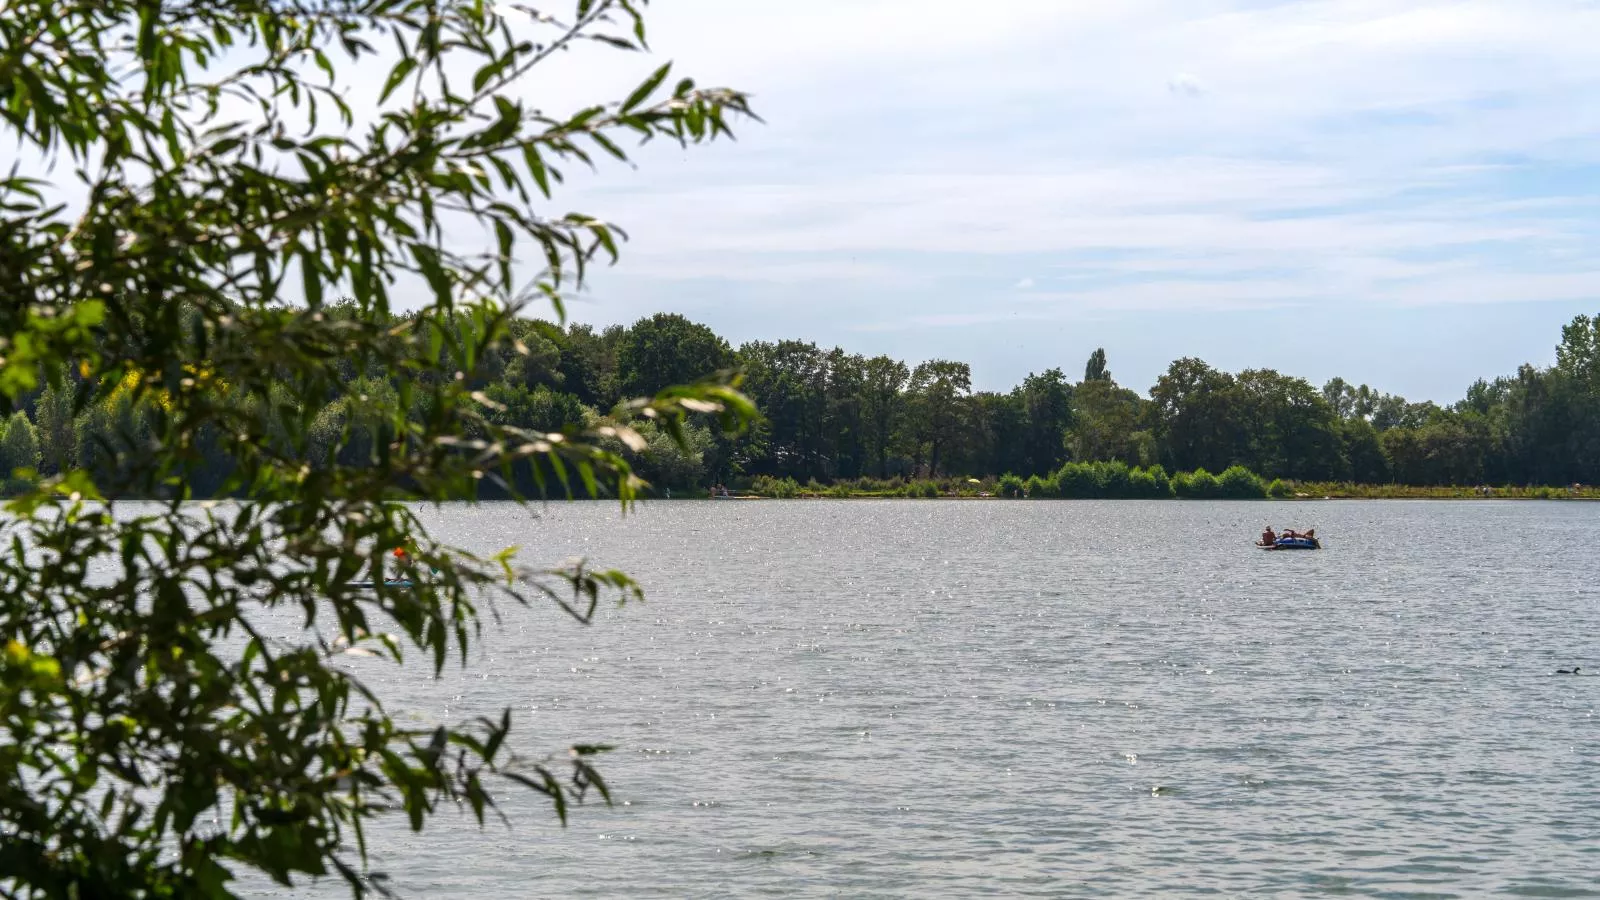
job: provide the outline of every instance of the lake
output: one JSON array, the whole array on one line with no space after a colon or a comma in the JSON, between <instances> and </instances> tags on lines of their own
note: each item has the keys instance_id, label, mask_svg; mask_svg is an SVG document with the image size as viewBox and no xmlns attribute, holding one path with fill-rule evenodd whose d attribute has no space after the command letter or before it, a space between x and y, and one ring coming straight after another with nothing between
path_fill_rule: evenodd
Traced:
<instances>
[{"instance_id":1,"label":"lake","mask_svg":"<svg viewBox=\"0 0 1600 900\"><path fill-rule=\"evenodd\" d=\"M419 837L397 825L378 830L375 862L410 897L1081 896L1600 897L1600 725L1595 716L1600 679L1553 674L1575 663L1600 674L1600 502L1219 502L703 501L644 504L624 520L611 504L451 507L425 514L438 534L479 551L520 544L528 561L583 556L626 569L645 584L647 603L607 611L588 629L547 608L510 609L478 660L436 682L358 661L395 708L422 722L515 711L517 749L529 754L589 741L618 745L600 760L618 804L580 807L566 830L525 790L498 791L514 828L443 815ZM1265 525L1317 528L1322 552L1264 554L1250 544ZM281 895L347 896L332 882Z\"/></svg>"}]
</instances>

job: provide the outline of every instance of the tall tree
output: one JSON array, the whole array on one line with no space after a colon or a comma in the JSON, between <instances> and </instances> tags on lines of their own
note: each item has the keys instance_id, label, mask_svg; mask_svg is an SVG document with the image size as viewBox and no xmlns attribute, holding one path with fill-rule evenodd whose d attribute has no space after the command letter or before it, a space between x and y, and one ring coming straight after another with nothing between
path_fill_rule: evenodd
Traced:
<instances>
[{"instance_id":1,"label":"tall tree","mask_svg":"<svg viewBox=\"0 0 1600 900\"><path fill-rule=\"evenodd\" d=\"M734 357L727 343L706 326L692 322L681 315L663 313L638 321L621 337L616 350L618 378L623 391L630 395L651 394L671 385L685 383L731 366Z\"/></svg>"},{"instance_id":2,"label":"tall tree","mask_svg":"<svg viewBox=\"0 0 1600 900\"><path fill-rule=\"evenodd\" d=\"M1491 381L1480 378L1470 385L1464 398L1456 407L1457 411L1465 412L1469 411L1484 415L1490 415L1493 411L1503 408L1509 396L1509 382L1502 377Z\"/></svg>"},{"instance_id":3,"label":"tall tree","mask_svg":"<svg viewBox=\"0 0 1600 900\"><path fill-rule=\"evenodd\" d=\"M1025 475L1051 473L1066 460L1066 435L1072 424L1072 388L1060 369L1050 369L1039 375L1029 374L1017 390L1017 400L1023 412L1025 424L1023 444Z\"/></svg>"},{"instance_id":4,"label":"tall tree","mask_svg":"<svg viewBox=\"0 0 1600 900\"><path fill-rule=\"evenodd\" d=\"M1241 458L1242 440L1240 397L1233 375L1215 370L1199 359L1185 358L1174 362L1151 390L1154 424L1168 467L1180 470L1203 468L1216 472L1234 464Z\"/></svg>"},{"instance_id":5,"label":"tall tree","mask_svg":"<svg viewBox=\"0 0 1600 900\"><path fill-rule=\"evenodd\" d=\"M1084 382L1109 382L1114 380L1108 368L1106 352L1103 348L1097 348L1091 355L1086 365Z\"/></svg>"},{"instance_id":6,"label":"tall tree","mask_svg":"<svg viewBox=\"0 0 1600 900\"><path fill-rule=\"evenodd\" d=\"M1366 484L1380 484L1390 481L1391 473L1376 429L1365 418L1348 418L1340 421L1336 427L1339 444L1339 466L1336 477Z\"/></svg>"},{"instance_id":7,"label":"tall tree","mask_svg":"<svg viewBox=\"0 0 1600 900\"><path fill-rule=\"evenodd\" d=\"M1303 379L1286 376L1268 368L1241 372L1235 380L1239 395L1238 415L1247 434L1239 461L1265 476L1317 480L1335 478L1341 470L1339 454L1341 448L1334 410L1320 392Z\"/></svg>"},{"instance_id":8,"label":"tall tree","mask_svg":"<svg viewBox=\"0 0 1600 900\"><path fill-rule=\"evenodd\" d=\"M867 450L869 457L875 462L879 478L888 478L888 459L905 410L905 400L902 393L911 374L905 364L886 356L878 356L866 360L863 371L862 412L865 421Z\"/></svg>"},{"instance_id":9,"label":"tall tree","mask_svg":"<svg viewBox=\"0 0 1600 900\"><path fill-rule=\"evenodd\" d=\"M1600 386L1600 315L1590 316L1580 315L1562 329L1562 339L1557 348L1557 368L1583 385L1586 389Z\"/></svg>"},{"instance_id":10,"label":"tall tree","mask_svg":"<svg viewBox=\"0 0 1600 900\"><path fill-rule=\"evenodd\" d=\"M1506 423L1505 452L1519 482L1549 484L1567 481L1574 475L1567 452L1571 434L1573 392L1569 381L1559 369L1545 372L1525 363L1509 384L1505 411Z\"/></svg>"},{"instance_id":11,"label":"tall tree","mask_svg":"<svg viewBox=\"0 0 1600 900\"><path fill-rule=\"evenodd\" d=\"M829 436L826 432L828 403L826 358L813 343L784 341L778 343L754 342L741 346L738 357L747 374L746 389L764 411L766 422L766 472L770 474L794 474L803 479L824 476Z\"/></svg>"},{"instance_id":12,"label":"tall tree","mask_svg":"<svg viewBox=\"0 0 1600 900\"><path fill-rule=\"evenodd\" d=\"M974 449L973 462L963 470L975 474L1027 473L1031 467L1027 447L1030 424L1017 390L1007 393L983 392L975 393L972 398L974 428L982 431L973 437L978 445Z\"/></svg>"},{"instance_id":13,"label":"tall tree","mask_svg":"<svg viewBox=\"0 0 1600 900\"><path fill-rule=\"evenodd\" d=\"M501 380L531 389L542 386L557 389L564 388L565 378L561 370L561 346L556 342L564 337L558 330L544 328L547 323L518 318L508 325L508 335L511 346L495 354L500 360Z\"/></svg>"},{"instance_id":14,"label":"tall tree","mask_svg":"<svg viewBox=\"0 0 1600 900\"><path fill-rule=\"evenodd\" d=\"M1558 345L1553 387L1561 394L1571 417L1571 436L1563 449L1567 467L1564 474L1566 480L1600 482L1600 315L1580 316L1563 328L1561 343Z\"/></svg>"},{"instance_id":15,"label":"tall tree","mask_svg":"<svg viewBox=\"0 0 1600 900\"><path fill-rule=\"evenodd\" d=\"M864 474L868 463L864 397L866 386L865 357L847 353L841 348L835 348L827 354L827 409L824 433L832 436L832 475L843 478L858 478Z\"/></svg>"},{"instance_id":16,"label":"tall tree","mask_svg":"<svg viewBox=\"0 0 1600 900\"><path fill-rule=\"evenodd\" d=\"M617 368L617 352L626 331L620 326L612 326L597 334L591 326L574 323L568 329L561 344L560 370L564 389L574 394L584 403L608 412L621 397Z\"/></svg>"},{"instance_id":17,"label":"tall tree","mask_svg":"<svg viewBox=\"0 0 1600 900\"><path fill-rule=\"evenodd\" d=\"M1153 440L1142 424L1144 402L1134 391L1121 387L1108 379L1081 382L1073 393L1073 423L1069 438L1069 446L1075 458L1086 461L1119 461L1132 466L1154 465L1158 460L1153 447Z\"/></svg>"},{"instance_id":18,"label":"tall tree","mask_svg":"<svg viewBox=\"0 0 1600 900\"><path fill-rule=\"evenodd\" d=\"M1374 394L1372 399L1370 421L1380 431L1396 428L1416 429L1424 425L1438 408L1431 400L1413 404L1399 395Z\"/></svg>"},{"instance_id":19,"label":"tall tree","mask_svg":"<svg viewBox=\"0 0 1600 900\"><path fill-rule=\"evenodd\" d=\"M1337 417L1343 419L1353 418L1356 414L1356 389L1342 378L1334 377L1325 384L1322 389L1322 394L1325 401Z\"/></svg>"},{"instance_id":20,"label":"tall tree","mask_svg":"<svg viewBox=\"0 0 1600 900\"><path fill-rule=\"evenodd\" d=\"M41 451L41 473L48 476L58 475L70 469L73 464L74 433L73 428L74 412L70 381L59 372L44 388L36 403L36 422Z\"/></svg>"},{"instance_id":21,"label":"tall tree","mask_svg":"<svg viewBox=\"0 0 1600 900\"><path fill-rule=\"evenodd\" d=\"M945 360L931 360L917 366L911 375L908 388L912 418L912 433L919 445L928 449L928 473L936 478L940 472L941 456L947 445L956 438L956 431L960 425L964 399L969 395L971 388L970 368L967 363Z\"/></svg>"}]
</instances>

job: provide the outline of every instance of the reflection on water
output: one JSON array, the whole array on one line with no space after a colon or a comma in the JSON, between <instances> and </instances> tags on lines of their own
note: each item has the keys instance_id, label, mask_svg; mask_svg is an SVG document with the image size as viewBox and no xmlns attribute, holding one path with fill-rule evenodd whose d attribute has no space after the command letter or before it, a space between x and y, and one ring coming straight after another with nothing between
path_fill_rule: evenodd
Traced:
<instances>
[{"instance_id":1,"label":"reflection on water","mask_svg":"<svg viewBox=\"0 0 1600 900\"><path fill-rule=\"evenodd\" d=\"M630 896L1318 896L1600 896L1600 773L1596 766L1598 680L1552 674L1575 663L1600 673L1600 554L1586 546L1600 524L1600 503L796 502L650 504L622 521L612 505L453 507L426 513L440 534L483 551L517 543L539 561L583 555L626 568L646 584L648 603L610 612L587 630L549 609L502 609L506 622L471 668L436 681L367 669L394 706L423 721L514 709L523 753L600 740L620 746L602 762L619 804L581 809L564 831L531 796L503 793L513 830L444 817L420 837L397 824L380 830L378 864L414 897ZM1263 554L1250 545L1264 525L1316 528L1325 551ZM335 883L279 894L338 896Z\"/></svg>"}]
</instances>

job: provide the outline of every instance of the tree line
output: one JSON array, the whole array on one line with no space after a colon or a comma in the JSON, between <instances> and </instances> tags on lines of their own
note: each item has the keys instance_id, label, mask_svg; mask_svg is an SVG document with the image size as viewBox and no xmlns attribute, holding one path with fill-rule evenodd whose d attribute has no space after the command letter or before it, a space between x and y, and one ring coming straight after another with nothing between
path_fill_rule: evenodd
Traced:
<instances>
[{"instance_id":1,"label":"tree line","mask_svg":"<svg viewBox=\"0 0 1600 900\"><path fill-rule=\"evenodd\" d=\"M1322 386L1266 368L1227 373L1193 357L1174 361L1144 395L1117 382L1103 350L1093 352L1076 381L1058 367L1029 375L1009 391L974 391L968 363L937 358L913 366L887 356L870 357L803 341L750 342L736 348L709 328L676 314L657 314L622 328L517 319L510 347L479 363L473 384L498 424L549 432L591 425L621 402L721 370L738 370L763 419L742 435L724 434L709 421L688 425L686 451L661 429L641 428L642 444L621 448L658 491L781 479L798 483L1015 476L1018 483L1058 476L1068 463L1116 463L1128 470L1223 473L1240 467L1269 480L1409 485L1559 485L1600 481L1600 316L1579 316L1563 329L1554 367L1522 366L1514 375L1476 381L1454 405L1418 402L1335 378ZM60 383L26 395L0 433L0 472L28 469L47 475L80 466L96 474L98 483L116 485L119 461L149 440L159 398L114 390L86 406L75 402L73 372ZM303 453L311 465L356 465L373 453L378 426L362 415L394 395L397 375L345 362L340 392L282 400L317 409ZM192 492L202 496L222 483L230 465L219 441L202 441L189 477ZM330 307L329 316L355 316L354 306Z\"/></svg>"}]
</instances>

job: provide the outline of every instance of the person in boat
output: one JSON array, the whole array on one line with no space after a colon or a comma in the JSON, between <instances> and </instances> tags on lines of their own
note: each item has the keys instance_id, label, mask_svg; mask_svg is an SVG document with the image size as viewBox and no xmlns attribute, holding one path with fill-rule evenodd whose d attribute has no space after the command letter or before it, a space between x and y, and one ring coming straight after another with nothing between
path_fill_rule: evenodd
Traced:
<instances>
[{"instance_id":1,"label":"person in boat","mask_svg":"<svg viewBox=\"0 0 1600 900\"><path fill-rule=\"evenodd\" d=\"M413 580L418 571L415 558L402 547L398 547L392 552L397 564L398 571L394 577L395 580ZM437 566L430 564L428 571L433 575L439 575L439 570Z\"/></svg>"},{"instance_id":2,"label":"person in boat","mask_svg":"<svg viewBox=\"0 0 1600 900\"><path fill-rule=\"evenodd\" d=\"M1266 526L1261 536L1261 546L1271 546L1276 543L1277 537L1270 525Z\"/></svg>"},{"instance_id":3,"label":"person in boat","mask_svg":"<svg viewBox=\"0 0 1600 900\"><path fill-rule=\"evenodd\" d=\"M1292 529L1285 529L1282 535L1282 539L1296 539L1302 536Z\"/></svg>"}]
</instances>

